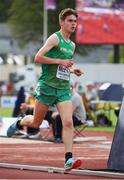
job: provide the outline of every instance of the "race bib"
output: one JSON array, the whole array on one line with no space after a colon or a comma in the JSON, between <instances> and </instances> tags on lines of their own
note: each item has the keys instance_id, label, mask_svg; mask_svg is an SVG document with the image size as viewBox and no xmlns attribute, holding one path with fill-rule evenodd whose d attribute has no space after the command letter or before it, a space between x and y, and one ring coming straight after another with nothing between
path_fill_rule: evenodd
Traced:
<instances>
[{"instance_id":1,"label":"race bib","mask_svg":"<svg viewBox=\"0 0 124 180\"><path fill-rule=\"evenodd\" d=\"M59 65L57 69L56 77L60 79L66 80L69 81L70 77L70 72L69 68L65 67L66 66Z\"/></svg>"}]
</instances>

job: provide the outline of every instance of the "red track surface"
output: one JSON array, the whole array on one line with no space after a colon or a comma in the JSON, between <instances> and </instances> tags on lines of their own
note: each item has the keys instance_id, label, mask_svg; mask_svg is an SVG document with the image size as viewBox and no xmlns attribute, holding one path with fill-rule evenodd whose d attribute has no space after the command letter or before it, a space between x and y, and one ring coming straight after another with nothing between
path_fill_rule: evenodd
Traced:
<instances>
[{"instance_id":1,"label":"red track surface","mask_svg":"<svg viewBox=\"0 0 124 180\"><path fill-rule=\"evenodd\" d=\"M59 144L52 143L44 141L30 140L25 139L9 138L0 138L0 155L1 163L11 163L32 165L45 166L63 167L64 161L64 148L63 143ZM78 142L74 143L73 150L74 157L78 157L82 160L82 164L81 168L85 169L106 169L107 167L107 161L111 144L113 134L109 133L100 133L88 132L84 132L85 137L81 137L83 138ZM0 179L95 179L104 179L106 178L90 176L76 175L68 174L50 173L38 171L34 171L22 170L24 171L14 169L0 168Z\"/></svg>"}]
</instances>

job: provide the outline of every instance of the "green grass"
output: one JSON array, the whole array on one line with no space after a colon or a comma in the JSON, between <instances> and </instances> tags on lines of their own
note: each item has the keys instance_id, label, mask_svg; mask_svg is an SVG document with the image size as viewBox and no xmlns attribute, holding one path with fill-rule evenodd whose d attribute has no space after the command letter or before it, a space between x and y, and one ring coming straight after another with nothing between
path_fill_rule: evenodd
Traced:
<instances>
[{"instance_id":1,"label":"green grass","mask_svg":"<svg viewBox=\"0 0 124 180\"><path fill-rule=\"evenodd\" d=\"M12 115L13 109L11 108L0 108L0 117L12 117Z\"/></svg>"},{"instance_id":2,"label":"green grass","mask_svg":"<svg viewBox=\"0 0 124 180\"><path fill-rule=\"evenodd\" d=\"M100 126L98 127L88 127L84 130L87 131L101 132L114 132L115 128L115 126L109 127Z\"/></svg>"}]
</instances>

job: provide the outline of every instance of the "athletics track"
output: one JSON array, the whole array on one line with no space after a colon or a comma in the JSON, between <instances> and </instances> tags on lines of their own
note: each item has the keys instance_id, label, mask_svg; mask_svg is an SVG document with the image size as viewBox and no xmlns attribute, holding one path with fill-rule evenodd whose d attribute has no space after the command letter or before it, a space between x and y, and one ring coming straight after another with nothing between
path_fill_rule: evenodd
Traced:
<instances>
[{"instance_id":1,"label":"athletics track","mask_svg":"<svg viewBox=\"0 0 124 180\"><path fill-rule=\"evenodd\" d=\"M0 164L15 164L31 166L42 167L48 167L63 168L64 160L64 148L63 143L59 144L47 141L37 140L31 140L20 138L14 138L0 137ZM107 166L107 161L109 154L110 149L113 135L112 133L100 133L84 131L83 134L84 136L75 139L73 147L74 152L73 152L75 157L79 157L82 161L82 166L81 164L80 170L106 170ZM23 170L10 168L0 167L0 179L59 179L114 179L119 179L117 178L107 177L91 175L92 174L79 174L71 173L67 174L59 172L55 173L45 171Z\"/></svg>"}]
</instances>

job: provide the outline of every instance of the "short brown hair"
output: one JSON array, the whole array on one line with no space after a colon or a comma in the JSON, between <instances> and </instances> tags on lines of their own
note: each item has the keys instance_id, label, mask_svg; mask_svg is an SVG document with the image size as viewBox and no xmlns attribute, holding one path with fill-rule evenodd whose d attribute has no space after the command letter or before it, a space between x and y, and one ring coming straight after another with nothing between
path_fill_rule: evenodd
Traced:
<instances>
[{"instance_id":1,"label":"short brown hair","mask_svg":"<svg viewBox=\"0 0 124 180\"><path fill-rule=\"evenodd\" d=\"M59 23L61 20L65 20L66 17L70 15L74 15L77 19L78 15L76 11L76 10L69 8L65 8L67 9L64 9L60 12L59 17Z\"/></svg>"}]
</instances>

